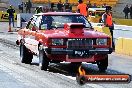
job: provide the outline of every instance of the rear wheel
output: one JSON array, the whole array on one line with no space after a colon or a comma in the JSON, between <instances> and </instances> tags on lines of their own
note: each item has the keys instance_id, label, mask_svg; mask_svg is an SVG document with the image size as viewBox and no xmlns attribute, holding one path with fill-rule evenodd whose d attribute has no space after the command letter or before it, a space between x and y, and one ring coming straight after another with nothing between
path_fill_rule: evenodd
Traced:
<instances>
[{"instance_id":1,"label":"rear wheel","mask_svg":"<svg viewBox=\"0 0 132 88\"><path fill-rule=\"evenodd\" d=\"M34 55L30 52L28 50L22 43L20 46L20 54L21 62L27 64L31 64L33 56Z\"/></svg>"},{"instance_id":2,"label":"rear wheel","mask_svg":"<svg viewBox=\"0 0 132 88\"><path fill-rule=\"evenodd\" d=\"M47 71L48 65L49 65L49 61L45 53L44 54L44 50L39 50L39 65L41 68L41 70L43 70Z\"/></svg>"},{"instance_id":3,"label":"rear wheel","mask_svg":"<svg viewBox=\"0 0 132 88\"><path fill-rule=\"evenodd\" d=\"M108 54L105 59L102 60L97 62L98 67L100 72L105 72L107 70L108 64Z\"/></svg>"}]
</instances>

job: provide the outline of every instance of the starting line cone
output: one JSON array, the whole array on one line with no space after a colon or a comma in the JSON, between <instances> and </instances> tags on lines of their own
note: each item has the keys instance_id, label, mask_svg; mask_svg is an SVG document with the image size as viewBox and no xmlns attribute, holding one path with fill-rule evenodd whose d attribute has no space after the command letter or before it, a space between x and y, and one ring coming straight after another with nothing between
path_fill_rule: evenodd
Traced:
<instances>
[{"instance_id":1,"label":"starting line cone","mask_svg":"<svg viewBox=\"0 0 132 88\"><path fill-rule=\"evenodd\" d=\"M8 32L12 32L11 29L11 25L9 25L9 29Z\"/></svg>"}]
</instances>

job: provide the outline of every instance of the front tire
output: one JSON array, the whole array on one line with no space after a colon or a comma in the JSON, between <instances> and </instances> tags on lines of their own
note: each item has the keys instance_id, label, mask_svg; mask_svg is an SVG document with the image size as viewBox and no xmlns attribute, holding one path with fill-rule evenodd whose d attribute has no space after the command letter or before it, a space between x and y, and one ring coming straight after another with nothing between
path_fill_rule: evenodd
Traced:
<instances>
[{"instance_id":1,"label":"front tire","mask_svg":"<svg viewBox=\"0 0 132 88\"><path fill-rule=\"evenodd\" d=\"M108 64L108 54L105 58L105 59L102 60L97 62L98 67L100 72L105 72L107 70Z\"/></svg>"},{"instance_id":2,"label":"front tire","mask_svg":"<svg viewBox=\"0 0 132 88\"><path fill-rule=\"evenodd\" d=\"M48 65L49 65L49 61L45 53L44 52L43 48L42 50L39 50L39 65L41 69L42 70L47 71Z\"/></svg>"},{"instance_id":3,"label":"front tire","mask_svg":"<svg viewBox=\"0 0 132 88\"><path fill-rule=\"evenodd\" d=\"M28 50L25 46L26 45L21 44L20 47L20 54L21 62L27 64L31 64L33 56L34 55L30 52Z\"/></svg>"}]
</instances>

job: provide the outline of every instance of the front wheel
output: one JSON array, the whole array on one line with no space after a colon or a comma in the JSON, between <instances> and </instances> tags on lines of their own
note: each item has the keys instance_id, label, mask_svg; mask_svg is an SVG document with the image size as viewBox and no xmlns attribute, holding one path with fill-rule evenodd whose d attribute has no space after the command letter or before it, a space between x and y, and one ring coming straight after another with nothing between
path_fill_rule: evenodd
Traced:
<instances>
[{"instance_id":1,"label":"front wheel","mask_svg":"<svg viewBox=\"0 0 132 88\"><path fill-rule=\"evenodd\" d=\"M105 59L102 60L97 62L98 67L100 72L105 72L107 70L108 64L108 54L105 58Z\"/></svg>"},{"instance_id":2,"label":"front wheel","mask_svg":"<svg viewBox=\"0 0 132 88\"><path fill-rule=\"evenodd\" d=\"M43 70L47 71L48 65L49 65L49 61L45 53L44 54L44 50L39 50L39 65L41 68L41 70Z\"/></svg>"}]
</instances>

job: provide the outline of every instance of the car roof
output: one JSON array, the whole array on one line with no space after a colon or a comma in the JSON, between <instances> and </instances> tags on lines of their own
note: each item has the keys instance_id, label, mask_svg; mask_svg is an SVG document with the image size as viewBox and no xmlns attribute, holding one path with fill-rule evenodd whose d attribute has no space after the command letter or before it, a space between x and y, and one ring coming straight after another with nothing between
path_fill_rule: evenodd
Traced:
<instances>
[{"instance_id":1,"label":"car roof","mask_svg":"<svg viewBox=\"0 0 132 88\"><path fill-rule=\"evenodd\" d=\"M68 12L49 12L45 13L39 13L34 15L82 15L80 13L76 13Z\"/></svg>"}]
</instances>

